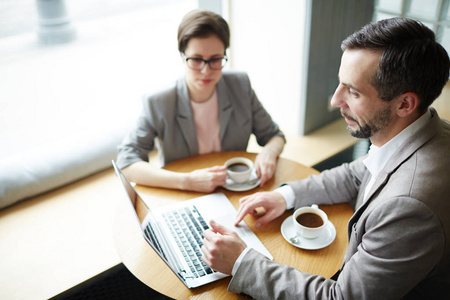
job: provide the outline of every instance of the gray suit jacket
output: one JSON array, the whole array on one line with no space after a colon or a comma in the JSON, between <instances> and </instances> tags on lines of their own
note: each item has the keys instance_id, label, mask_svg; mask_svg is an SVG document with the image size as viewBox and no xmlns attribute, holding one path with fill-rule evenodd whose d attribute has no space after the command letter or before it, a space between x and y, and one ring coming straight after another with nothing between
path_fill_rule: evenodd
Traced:
<instances>
[{"instance_id":1,"label":"gray suit jacket","mask_svg":"<svg viewBox=\"0 0 450 300\"><path fill-rule=\"evenodd\" d=\"M137 161L148 161L148 155L157 145L159 152L159 158L162 165L183 158L198 154L198 145L195 126L192 113L188 91L184 76L177 81L175 86L151 96L145 96L143 100L143 109L135 127L123 141L118 148L117 166L123 168ZM277 125L271 118L258 99L252 88L247 74L235 72L223 72L222 76L217 85L219 105L220 138L222 151L237 150L246 150L250 135L255 134L258 144L264 146L273 136L284 136Z\"/></svg>"},{"instance_id":2,"label":"gray suit jacket","mask_svg":"<svg viewBox=\"0 0 450 300\"><path fill-rule=\"evenodd\" d=\"M368 184L369 173L362 162L363 158L322 173L304 180L289 183L296 193L295 207L314 204L328 205L356 200L356 210L348 225L348 234L349 240L340 275L337 280L328 279L321 276L304 273L299 270L267 260L255 251L250 251L244 258L229 287L230 291L247 294L259 299L424 299L450 299L450 123L440 119L435 110L431 109L432 117L426 126L409 138L391 158L379 175L369 194L367 202L363 202L364 188Z\"/></svg>"}]
</instances>

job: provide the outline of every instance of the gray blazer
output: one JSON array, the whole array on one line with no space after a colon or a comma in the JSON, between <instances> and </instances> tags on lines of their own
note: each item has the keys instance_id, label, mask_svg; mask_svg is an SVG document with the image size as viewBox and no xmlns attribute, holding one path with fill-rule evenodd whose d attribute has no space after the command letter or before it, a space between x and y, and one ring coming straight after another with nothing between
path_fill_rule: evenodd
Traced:
<instances>
[{"instance_id":1,"label":"gray blazer","mask_svg":"<svg viewBox=\"0 0 450 300\"><path fill-rule=\"evenodd\" d=\"M123 141L118 150L117 165L122 168L139 161L148 161L148 155L157 145L159 152L159 158L162 165L183 158L198 154L198 145L195 126L192 113L188 91L184 76L177 81L175 86L151 96L145 96L143 100L143 109L135 127ZM239 150L246 150L250 135L255 134L258 144L264 146L273 136L280 136L284 138L283 134L259 101L251 86L250 81L246 73L230 72L223 72L222 76L217 85L219 109L220 138L222 151Z\"/></svg>"},{"instance_id":2,"label":"gray blazer","mask_svg":"<svg viewBox=\"0 0 450 300\"><path fill-rule=\"evenodd\" d=\"M450 299L450 122L440 119L435 110L431 109L432 117L426 126L411 136L391 158L383 169L369 193L367 202L363 202L364 188L368 184L369 173L362 162L363 158L322 173L304 180L289 183L296 193L295 207L314 204L328 205L356 200L356 210L348 224L348 235L349 241L340 274L337 280L327 279L321 276L304 273L299 270L267 260L255 251L250 251L244 258L241 265L229 286L230 291L247 294L259 299L444 299Z\"/></svg>"}]
</instances>

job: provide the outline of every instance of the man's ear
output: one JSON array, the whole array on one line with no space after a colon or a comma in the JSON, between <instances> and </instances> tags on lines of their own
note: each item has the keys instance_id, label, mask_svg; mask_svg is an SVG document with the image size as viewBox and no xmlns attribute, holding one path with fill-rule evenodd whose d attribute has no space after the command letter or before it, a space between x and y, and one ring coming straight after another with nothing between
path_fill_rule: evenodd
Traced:
<instances>
[{"instance_id":1,"label":"man's ear","mask_svg":"<svg viewBox=\"0 0 450 300\"><path fill-rule=\"evenodd\" d=\"M416 94L412 92L408 92L399 96L397 110L397 115L400 117L406 117L410 115L417 110L417 109L419 105L419 98Z\"/></svg>"}]
</instances>

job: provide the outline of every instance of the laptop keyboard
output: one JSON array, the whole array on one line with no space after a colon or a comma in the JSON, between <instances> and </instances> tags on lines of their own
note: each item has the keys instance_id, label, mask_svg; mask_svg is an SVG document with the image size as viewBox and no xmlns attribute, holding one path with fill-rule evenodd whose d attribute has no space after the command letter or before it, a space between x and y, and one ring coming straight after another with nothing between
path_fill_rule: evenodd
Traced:
<instances>
[{"instance_id":1,"label":"laptop keyboard","mask_svg":"<svg viewBox=\"0 0 450 300\"><path fill-rule=\"evenodd\" d=\"M194 277L196 278L210 274L216 272L208 267L201 259L202 253L200 249L203 244L203 237L202 232L210 228L199 213L195 206L194 207L188 208L188 207L166 213L163 216L180 250Z\"/></svg>"},{"instance_id":2,"label":"laptop keyboard","mask_svg":"<svg viewBox=\"0 0 450 300\"><path fill-rule=\"evenodd\" d=\"M151 223L148 223L145 228L144 231L144 233L146 236L151 242L151 243L157 252L167 261L167 258L158 240L155 236L154 232L150 224Z\"/></svg>"}]
</instances>

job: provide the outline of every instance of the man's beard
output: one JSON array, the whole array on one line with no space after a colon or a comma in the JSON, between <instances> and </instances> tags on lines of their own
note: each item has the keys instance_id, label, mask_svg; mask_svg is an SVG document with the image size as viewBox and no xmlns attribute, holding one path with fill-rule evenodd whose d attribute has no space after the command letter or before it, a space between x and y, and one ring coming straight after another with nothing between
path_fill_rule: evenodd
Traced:
<instances>
[{"instance_id":1,"label":"man's beard","mask_svg":"<svg viewBox=\"0 0 450 300\"><path fill-rule=\"evenodd\" d=\"M379 131L385 128L390 124L391 118L391 108L389 107L384 108L386 109L382 109L376 112L375 116L366 124L363 126L360 125L358 121L341 111L341 114L348 119L355 121L357 123L358 127L356 130L352 129L350 125L347 125L347 130L353 137L365 139L366 138L370 138L374 134Z\"/></svg>"}]
</instances>

